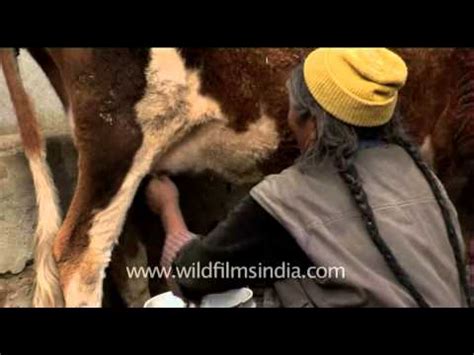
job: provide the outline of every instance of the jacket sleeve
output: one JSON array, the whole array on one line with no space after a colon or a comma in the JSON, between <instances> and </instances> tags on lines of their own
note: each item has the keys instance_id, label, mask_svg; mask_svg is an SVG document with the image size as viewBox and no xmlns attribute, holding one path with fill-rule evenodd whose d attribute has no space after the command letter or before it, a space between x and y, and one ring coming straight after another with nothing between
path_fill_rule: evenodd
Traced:
<instances>
[{"instance_id":1,"label":"jacket sleeve","mask_svg":"<svg viewBox=\"0 0 474 355\"><path fill-rule=\"evenodd\" d=\"M183 295L190 299L197 299L206 294L221 292L234 288L257 285L261 285L270 278L262 273L262 266L277 266L286 261L294 264L306 259L305 255L288 232L250 196L246 196L232 211L225 220L206 236L199 236L188 243L179 251L173 263L174 275L174 280ZM185 269L189 272L194 268L195 274L188 275L180 274ZM211 278L206 275L214 267L213 274ZM197 276L198 263L202 274ZM204 272L206 265L208 269ZM246 267L245 271L241 267Z\"/></svg>"}]
</instances>

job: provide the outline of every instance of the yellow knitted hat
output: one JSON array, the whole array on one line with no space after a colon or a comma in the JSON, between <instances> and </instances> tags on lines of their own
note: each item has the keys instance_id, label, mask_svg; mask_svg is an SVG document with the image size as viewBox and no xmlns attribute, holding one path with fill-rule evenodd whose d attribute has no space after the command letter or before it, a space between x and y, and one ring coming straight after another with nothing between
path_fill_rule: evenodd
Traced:
<instances>
[{"instance_id":1,"label":"yellow knitted hat","mask_svg":"<svg viewBox=\"0 0 474 355\"><path fill-rule=\"evenodd\" d=\"M407 67L403 59L390 50L383 48L320 48L309 54L304 63L304 78L309 90L317 102L327 111L337 118L352 125L366 127L373 127L382 125L388 122L393 115L398 96L398 92L405 84L407 77Z\"/></svg>"}]
</instances>

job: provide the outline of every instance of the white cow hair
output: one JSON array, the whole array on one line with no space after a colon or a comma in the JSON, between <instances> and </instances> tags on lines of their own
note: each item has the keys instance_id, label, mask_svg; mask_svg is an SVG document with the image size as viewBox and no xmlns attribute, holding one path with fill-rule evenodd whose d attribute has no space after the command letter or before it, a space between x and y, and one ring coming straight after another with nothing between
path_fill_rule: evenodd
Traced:
<instances>
[{"instance_id":1,"label":"white cow hair","mask_svg":"<svg viewBox=\"0 0 474 355\"><path fill-rule=\"evenodd\" d=\"M254 183L263 178L262 172L258 169L257 163L261 162L277 149L279 140L274 120L262 114L260 119L250 125L246 131L240 133L236 132L219 122L213 123L200 127L167 153L163 158L159 160L154 168L158 171L164 171L172 173L188 172L199 173L205 171L213 171L228 181L237 184Z\"/></svg>"},{"instance_id":2,"label":"white cow hair","mask_svg":"<svg viewBox=\"0 0 474 355\"><path fill-rule=\"evenodd\" d=\"M35 286L33 300L33 306L38 307L47 307L60 306L63 304L62 293L58 281L58 270L53 255L53 243L61 224L61 213L57 191L48 165L44 153L36 155L28 156L29 164L33 179L35 190L38 209L37 224L35 235L35 269L36 273Z\"/></svg>"}]
</instances>

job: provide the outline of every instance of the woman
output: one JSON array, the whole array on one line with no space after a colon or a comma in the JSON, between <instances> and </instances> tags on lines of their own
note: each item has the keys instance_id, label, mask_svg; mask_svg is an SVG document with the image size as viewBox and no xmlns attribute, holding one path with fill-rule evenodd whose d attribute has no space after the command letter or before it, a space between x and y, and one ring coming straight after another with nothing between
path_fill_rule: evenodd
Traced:
<instances>
[{"instance_id":1,"label":"woman","mask_svg":"<svg viewBox=\"0 0 474 355\"><path fill-rule=\"evenodd\" d=\"M219 261L239 266L265 265L276 266L284 262L306 270L312 266L343 267L344 277L326 279L279 277L250 280L244 277L222 278L175 278L180 293L188 298L198 299L204 295L263 281L272 286L280 305L287 307L402 307L465 306L469 303L463 244L456 212L442 185L421 158L417 150L405 137L400 127L400 118L396 112L398 92L406 83L407 69L401 57L386 49L321 49L312 52L292 74L288 86L290 96L289 125L294 132L302 153L298 161L280 174L269 176L254 188L221 224L206 237L196 237L189 232L180 212L176 187L167 177L152 180L148 189L149 206L161 216L167 235L162 263L176 268Z\"/></svg>"}]
</instances>

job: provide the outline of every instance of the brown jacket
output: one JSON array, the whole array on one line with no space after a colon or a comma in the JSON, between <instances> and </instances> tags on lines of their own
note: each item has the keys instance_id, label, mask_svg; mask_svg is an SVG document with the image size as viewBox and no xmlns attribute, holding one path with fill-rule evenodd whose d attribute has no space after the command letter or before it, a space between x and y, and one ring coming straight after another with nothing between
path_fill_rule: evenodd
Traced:
<instances>
[{"instance_id":1,"label":"brown jacket","mask_svg":"<svg viewBox=\"0 0 474 355\"><path fill-rule=\"evenodd\" d=\"M327 162L304 172L297 164L277 175L269 176L251 191L251 195L259 204L288 230L315 265L330 267L344 267L345 277L324 282L306 279L284 282L274 285L284 293L284 287L294 289L295 285L318 306L325 307L377 306L416 307L415 301L397 281L367 233L358 211L346 187L333 165ZM399 146L387 145L359 151L355 162L376 218L381 235L430 306L435 307L458 307L466 305L461 289L453 252L447 237L446 227L436 200L427 182L408 154ZM457 216L453 205L449 202L452 215L462 247L464 248Z\"/></svg>"}]
</instances>

